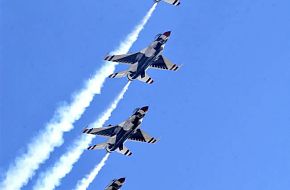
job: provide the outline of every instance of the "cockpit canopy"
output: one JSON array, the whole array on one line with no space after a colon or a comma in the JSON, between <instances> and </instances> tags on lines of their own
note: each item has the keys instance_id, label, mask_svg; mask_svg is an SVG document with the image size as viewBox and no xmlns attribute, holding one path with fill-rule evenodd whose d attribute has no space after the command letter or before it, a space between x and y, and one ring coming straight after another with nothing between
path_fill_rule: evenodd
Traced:
<instances>
[{"instance_id":1,"label":"cockpit canopy","mask_svg":"<svg viewBox=\"0 0 290 190\"><path fill-rule=\"evenodd\" d=\"M156 40L163 34L158 34L155 36L155 40Z\"/></svg>"}]
</instances>

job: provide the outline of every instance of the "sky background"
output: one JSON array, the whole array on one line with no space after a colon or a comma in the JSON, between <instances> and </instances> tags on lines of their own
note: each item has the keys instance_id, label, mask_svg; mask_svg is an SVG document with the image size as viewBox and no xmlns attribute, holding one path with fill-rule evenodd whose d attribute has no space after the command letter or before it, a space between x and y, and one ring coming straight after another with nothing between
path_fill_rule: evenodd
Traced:
<instances>
[{"instance_id":1,"label":"sky background","mask_svg":"<svg viewBox=\"0 0 290 190\"><path fill-rule=\"evenodd\" d=\"M130 52L136 52L147 46L157 34L171 29L172 34L163 54L174 63L184 65L178 72L148 70L149 75L156 81L152 86L136 81L132 83L124 98L106 124L119 124L130 115L135 107L149 105L150 109L143 123L142 129L161 140L156 144L126 142L126 146L133 152L132 158L113 153L89 189L101 190L114 178L126 176L127 180L124 190L170 189L211 190L290 190L290 21L290 0L193 0L183 0L180 7L174 7L161 2ZM41 131L59 106L71 101L71 96L81 88L86 80L102 66L104 56L118 45L142 18L152 5L152 0L87 0L83 1L71 0L0 0L0 8L0 166L0 174L5 173L10 163L19 155L24 152L28 142ZM98 117L126 84L126 79L110 79L106 81L101 95L97 95L80 120L76 122L74 130L65 134L65 144L53 152L49 160L42 165L40 171L44 170L53 164L66 150L75 138L79 137L83 128ZM57 189L70 189L99 162L106 151L85 151L78 163ZM39 172L23 189L31 189L38 176ZM95 139L94 143L106 140L100 137ZM126 67L119 65L116 70L121 70Z\"/></svg>"}]
</instances>

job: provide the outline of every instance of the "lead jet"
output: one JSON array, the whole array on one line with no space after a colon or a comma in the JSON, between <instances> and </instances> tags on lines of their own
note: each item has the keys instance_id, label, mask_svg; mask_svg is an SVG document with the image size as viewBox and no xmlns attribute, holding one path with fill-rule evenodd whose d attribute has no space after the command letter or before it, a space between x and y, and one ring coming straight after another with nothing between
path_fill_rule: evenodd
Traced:
<instances>
[{"instance_id":1,"label":"lead jet","mask_svg":"<svg viewBox=\"0 0 290 190\"><path fill-rule=\"evenodd\" d=\"M162 0L165 2L171 4L175 6L179 6L180 5L180 1L178 0ZM157 0L153 0L156 2L160 2L161 0Z\"/></svg>"},{"instance_id":2,"label":"lead jet","mask_svg":"<svg viewBox=\"0 0 290 190\"><path fill-rule=\"evenodd\" d=\"M136 108L131 116L125 121L119 124L114 126L110 125L108 127L98 128L84 129L83 133L102 136L109 137L109 139L107 142L87 147L88 150L102 149L106 149L106 151L110 153L114 151L122 154L126 156L131 156L132 152L128 148L124 146L125 141L129 140L142 142L153 143L157 142L157 140L149 135L145 132L140 129L142 121L144 117L148 110L148 106L140 108Z\"/></svg>"},{"instance_id":3,"label":"lead jet","mask_svg":"<svg viewBox=\"0 0 290 190\"><path fill-rule=\"evenodd\" d=\"M171 32L168 31L162 34L158 34L153 42L146 48L139 52L131 54L117 55L110 55L105 57L105 60L109 61L123 63L131 65L128 70L123 71L112 74L108 77L113 78L117 78L126 77L131 81L136 79L145 83L152 84L153 80L145 71L150 68L176 71L180 67L174 64L162 55L163 50L166 43L170 36Z\"/></svg>"},{"instance_id":4,"label":"lead jet","mask_svg":"<svg viewBox=\"0 0 290 190\"><path fill-rule=\"evenodd\" d=\"M104 189L107 190L118 190L122 187L125 182L125 178L118 178L120 179L115 179L111 181L111 183Z\"/></svg>"}]
</instances>

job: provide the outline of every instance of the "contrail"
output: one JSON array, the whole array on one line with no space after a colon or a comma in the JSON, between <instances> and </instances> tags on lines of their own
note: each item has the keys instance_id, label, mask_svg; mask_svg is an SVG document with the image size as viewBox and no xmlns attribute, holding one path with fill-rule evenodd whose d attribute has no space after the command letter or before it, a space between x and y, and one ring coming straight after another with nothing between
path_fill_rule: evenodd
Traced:
<instances>
[{"instance_id":1,"label":"contrail","mask_svg":"<svg viewBox=\"0 0 290 190\"><path fill-rule=\"evenodd\" d=\"M106 62L106 64L97 71L93 77L86 81L85 85L72 99L71 104L58 108L53 118L46 124L45 129L38 134L27 146L25 153L17 157L9 167L3 179L0 184L0 189L11 190L17 190L27 184L42 163L49 158L51 152L57 147L61 146L63 143L63 133L73 129L73 123L79 119L91 102L95 94L100 94L104 82L108 75L114 72L117 63L110 62ZM140 33L156 8L156 3L155 3L140 23L126 38L115 51L112 52L115 54L122 54L127 53L133 44L137 39Z\"/></svg>"},{"instance_id":2,"label":"contrail","mask_svg":"<svg viewBox=\"0 0 290 190\"><path fill-rule=\"evenodd\" d=\"M105 163L109 157L110 153L107 153L101 161L87 176L82 179L83 180L78 181L77 186L75 189L76 190L86 190L88 187L93 181L98 174L99 172L105 164Z\"/></svg>"},{"instance_id":3,"label":"contrail","mask_svg":"<svg viewBox=\"0 0 290 190\"><path fill-rule=\"evenodd\" d=\"M64 155L63 154L57 162L56 162L54 166L50 168L45 172L40 174L40 178L37 180L36 185L32 188L35 190L50 190L60 185L61 179L67 175L72 169L74 165L79 159L81 155L84 151L89 145L92 141L95 136L89 135L82 135L81 138L77 139ZM106 121L110 118L111 114L116 108L118 104L123 98L131 82L128 82L117 97L102 115L102 116L89 126L95 128L99 128L103 126Z\"/></svg>"}]
</instances>

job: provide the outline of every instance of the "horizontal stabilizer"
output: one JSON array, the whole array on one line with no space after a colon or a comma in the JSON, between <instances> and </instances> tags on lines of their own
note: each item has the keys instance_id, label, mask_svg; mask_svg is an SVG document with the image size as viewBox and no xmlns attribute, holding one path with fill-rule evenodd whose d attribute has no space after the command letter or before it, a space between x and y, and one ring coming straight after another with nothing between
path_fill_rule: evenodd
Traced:
<instances>
[{"instance_id":1,"label":"horizontal stabilizer","mask_svg":"<svg viewBox=\"0 0 290 190\"><path fill-rule=\"evenodd\" d=\"M175 6L179 6L180 4L180 0L162 0L165 2L171 4Z\"/></svg>"},{"instance_id":2,"label":"horizontal stabilizer","mask_svg":"<svg viewBox=\"0 0 290 190\"><path fill-rule=\"evenodd\" d=\"M116 153L117 152L126 156L131 156L132 154L132 152L126 147L124 145L122 151L120 148L116 149Z\"/></svg>"},{"instance_id":3,"label":"horizontal stabilizer","mask_svg":"<svg viewBox=\"0 0 290 190\"><path fill-rule=\"evenodd\" d=\"M142 82L144 82L148 84L152 84L154 82L152 78L147 74L146 73L144 77L141 77L141 75L136 79Z\"/></svg>"}]
</instances>

